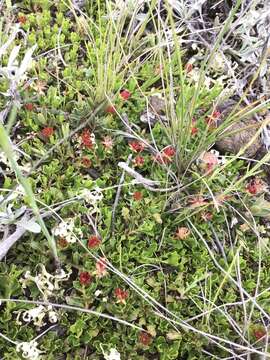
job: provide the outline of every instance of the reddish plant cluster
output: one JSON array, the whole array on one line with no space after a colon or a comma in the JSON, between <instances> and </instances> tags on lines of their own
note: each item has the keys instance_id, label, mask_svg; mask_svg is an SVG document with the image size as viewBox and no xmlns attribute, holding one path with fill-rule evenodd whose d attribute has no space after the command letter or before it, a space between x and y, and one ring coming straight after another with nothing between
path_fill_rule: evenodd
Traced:
<instances>
[{"instance_id":1,"label":"reddish plant cluster","mask_svg":"<svg viewBox=\"0 0 270 360\"><path fill-rule=\"evenodd\" d=\"M196 119L194 118L192 118L192 124L191 131L191 135L194 136L198 133L198 128L194 125L196 125Z\"/></svg>"},{"instance_id":2,"label":"reddish plant cluster","mask_svg":"<svg viewBox=\"0 0 270 360\"><path fill-rule=\"evenodd\" d=\"M198 133L198 128L193 126L191 129L191 135L194 136Z\"/></svg>"},{"instance_id":3,"label":"reddish plant cluster","mask_svg":"<svg viewBox=\"0 0 270 360\"><path fill-rule=\"evenodd\" d=\"M175 154L175 149L171 146L168 147L163 150L163 156L170 158L174 156Z\"/></svg>"},{"instance_id":4,"label":"reddish plant cluster","mask_svg":"<svg viewBox=\"0 0 270 360\"><path fill-rule=\"evenodd\" d=\"M131 92L129 92L129 91L125 89L120 92L120 96L122 100L128 100L131 96ZM117 113L116 109L114 105L110 105L106 107L105 112L111 114L113 114Z\"/></svg>"},{"instance_id":5,"label":"reddish plant cluster","mask_svg":"<svg viewBox=\"0 0 270 360\"><path fill-rule=\"evenodd\" d=\"M27 20L26 16L22 15L21 15L19 16L18 17L18 22L22 25L24 25L25 24Z\"/></svg>"},{"instance_id":6,"label":"reddish plant cluster","mask_svg":"<svg viewBox=\"0 0 270 360\"><path fill-rule=\"evenodd\" d=\"M168 146L160 153L155 156L154 159L156 161L159 163L163 164L167 164L171 162L172 162L173 157L174 157L176 152L173 146Z\"/></svg>"},{"instance_id":7,"label":"reddish plant cluster","mask_svg":"<svg viewBox=\"0 0 270 360\"><path fill-rule=\"evenodd\" d=\"M26 103L24 106L27 111L33 111L34 109L34 104L32 103Z\"/></svg>"},{"instance_id":8,"label":"reddish plant cluster","mask_svg":"<svg viewBox=\"0 0 270 360\"><path fill-rule=\"evenodd\" d=\"M92 161L87 157L83 157L81 160L82 165L88 168L91 167L92 163Z\"/></svg>"},{"instance_id":9,"label":"reddish plant cluster","mask_svg":"<svg viewBox=\"0 0 270 360\"><path fill-rule=\"evenodd\" d=\"M265 191L267 187L265 183L259 178L254 178L247 184L246 189L251 195L255 195L262 192L263 191Z\"/></svg>"},{"instance_id":10,"label":"reddish plant cluster","mask_svg":"<svg viewBox=\"0 0 270 360\"><path fill-rule=\"evenodd\" d=\"M135 201L139 201L142 200L143 196L143 195L140 191L136 191L135 193L134 191L133 198Z\"/></svg>"},{"instance_id":11,"label":"reddish plant cluster","mask_svg":"<svg viewBox=\"0 0 270 360\"><path fill-rule=\"evenodd\" d=\"M138 153L142 152L145 148L145 144L143 142L137 141L131 141L130 143L129 141L129 146L131 150L137 153Z\"/></svg>"},{"instance_id":12,"label":"reddish plant cluster","mask_svg":"<svg viewBox=\"0 0 270 360\"><path fill-rule=\"evenodd\" d=\"M218 158L215 154L209 151L210 152L204 152L200 159L201 160L203 169L208 173L212 172L214 169L218 164L219 163Z\"/></svg>"},{"instance_id":13,"label":"reddish plant cluster","mask_svg":"<svg viewBox=\"0 0 270 360\"><path fill-rule=\"evenodd\" d=\"M133 159L133 161L134 165L139 167L143 166L145 161L143 157L139 155L137 156Z\"/></svg>"},{"instance_id":14,"label":"reddish plant cluster","mask_svg":"<svg viewBox=\"0 0 270 360\"><path fill-rule=\"evenodd\" d=\"M107 267L105 258L100 258L96 263L96 271L92 273L94 274L99 278L103 277L103 276L107 275L107 271L106 269ZM89 272L85 271L84 271L79 274L79 278L80 284L84 286L88 285L92 282L93 278L93 277ZM124 295L126 294L122 294L122 297L126 296ZM119 295L121 298L121 293L119 292L120 295Z\"/></svg>"},{"instance_id":15,"label":"reddish plant cluster","mask_svg":"<svg viewBox=\"0 0 270 360\"><path fill-rule=\"evenodd\" d=\"M142 142L134 140L134 141L129 142L129 148L136 153L141 153L145 148L145 144ZM138 155L133 159L133 163L135 166L142 167L144 164L145 160L143 156L139 155Z\"/></svg>"},{"instance_id":16,"label":"reddish plant cluster","mask_svg":"<svg viewBox=\"0 0 270 360\"><path fill-rule=\"evenodd\" d=\"M253 333L255 338L258 340L259 340L265 336L266 334L266 333L265 329L255 329Z\"/></svg>"},{"instance_id":17,"label":"reddish plant cluster","mask_svg":"<svg viewBox=\"0 0 270 360\"><path fill-rule=\"evenodd\" d=\"M190 234L190 230L188 228L184 227L178 227L176 233L175 232L175 237L180 240L183 240L187 238Z\"/></svg>"},{"instance_id":18,"label":"reddish plant cluster","mask_svg":"<svg viewBox=\"0 0 270 360\"><path fill-rule=\"evenodd\" d=\"M144 345L147 346L151 343L152 339L152 338L147 332L143 332L143 330L139 335L139 342Z\"/></svg>"},{"instance_id":19,"label":"reddish plant cluster","mask_svg":"<svg viewBox=\"0 0 270 360\"><path fill-rule=\"evenodd\" d=\"M207 221L211 221L213 217L213 214L210 212L203 212L201 215L202 220Z\"/></svg>"},{"instance_id":20,"label":"reddish plant cluster","mask_svg":"<svg viewBox=\"0 0 270 360\"><path fill-rule=\"evenodd\" d=\"M88 240L88 247L90 248L94 248L99 246L101 242L100 238L98 236L94 235L92 235Z\"/></svg>"},{"instance_id":21,"label":"reddish plant cluster","mask_svg":"<svg viewBox=\"0 0 270 360\"><path fill-rule=\"evenodd\" d=\"M106 151L108 151L112 149L113 147L113 139L109 136L105 136L103 139L102 144L104 147Z\"/></svg>"},{"instance_id":22,"label":"reddish plant cluster","mask_svg":"<svg viewBox=\"0 0 270 360\"><path fill-rule=\"evenodd\" d=\"M217 120L220 118L221 114L219 111L215 110L214 110L211 115L206 117L205 121L207 125L211 128L216 126Z\"/></svg>"},{"instance_id":23,"label":"reddish plant cluster","mask_svg":"<svg viewBox=\"0 0 270 360\"><path fill-rule=\"evenodd\" d=\"M192 208L195 208L203 206L208 204L206 200L201 196L197 196L193 197L193 198L189 200L189 203Z\"/></svg>"},{"instance_id":24,"label":"reddish plant cluster","mask_svg":"<svg viewBox=\"0 0 270 360\"><path fill-rule=\"evenodd\" d=\"M130 98L131 94L128 90L122 90L120 93L120 97L124 100L128 100Z\"/></svg>"},{"instance_id":25,"label":"reddish plant cluster","mask_svg":"<svg viewBox=\"0 0 270 360\"><path fill-rule=\"evenodd\" d=\"M220 117L221 113L219 111L215 110L212 114L212 117L216 119L218 119Z\"/></svg>"},{"instance_id":26,"label":"reddish plant cluster","mask_svg":"<svg viewBox=\"0 0 270 360\"><path fill-rule=\"evenodd\" d=\"M113 105L109 105L105 110L105 112L111 114L115 114L116 113L116 109Z\"/></svg>"},{"instance_id":27,"label":"reddish plant cluster","mask_svg":"<svg viewBox=\"0 0 270 360\"><path fill-rule=\"evenodd\" d=\"M53 127L45 127L44 130L43 128L41 132L42 136L43 136L47 138L48 138L53 135L54 131Z\"/></svg>"},{"instance_id":28,"label":"reddish plant cluster","mask_svg":"<svg viewBox=\"0 0 270 360\"><path fill-rule=\"evenodd\" d=\"M115 295L119 303L125 304L125 302L128 297L128 291L123 290L120 288L116 288L114 292Z\"/></svg>"},{"instance_id":29,"label":"reddish plant cluster","mask_svg":"<svg viewBox=\"0 0 270 360\"><path fill-rule=\"evenodd\" d=\"M92 150L95 144L95 139L94 134L93 134L87 129L86 129L82 132L81 137L81 142L85 147ZM104 149L106 152L111 150L112 149L114 144L113 140L110 136L106 136L102 138L101 144L102 144ZM90 167L90 164L84 163L84 161L91 161L89 160L84 160L82 161L83 165Z\"/></svg>"},{"instance_id":30,"label":"reddish plant cluster","mask_svg":"<svg viewBox=\"0 0 270 360\"><path fill-rule=\"evenodd\" d=\"M65 238L61 237L58 239L58 243L59 247L64 248L66 248L68 246L68 242Z\"/></svg>"},{"instance_id":31,"label":"reddish plant cluster","mask_svg":"<svg viewBox=\"0 0 270 360\"><path fill-rule=\"evenodd\" d=\"M186 73L190 73L193 69L193 64L191 63L187 63L185 66Z\"/></svg>"},{"instance_id":32,"label":"reddish plant cluster","mask_svg":"<svg viewBox=\"0 0 270 360\"><path fill-rule=\"evenodd\" d=\"M90 273L86 272L81 272L79 276L79 280L81 285L88 285L90 284L92 280L92 275L91 277Z\"/></svg>"},{"instance_id":33,"label":"reddish plant cluster","mask_svg":"<svg viewBox=\"0 0 270 360\"><path fill-rule=\"evenodd\" d=\"M86 129L82 132L81 137L82 144L87 148L90 149L94 148L93 147L93 142L92 140L90 131L87 129Z\"/></svg>"},{"instance_id":34,"label":"reddish plant cluster","mask_svg":"<svg viewBox=\"0 0 270 360\"><path fill-rule=\"evenodd\" d=\"M231 199L233 197L230 195L220 194L215 197L216 201L216 203L219 205L221 205L225 202Z\"/></svg>"},{"instance_id":35,"label":"reddish plant cluster","mask_svg":"<svg viewBox=\"0 0 270 360\"><path fill-rule=\"evenodd\" d=\"M107 266L106 263L106 259L104 258L100 258L96 263L96 272L98 277L102 277L106 275L107 273L107 269L106 271Z\"/></svg>"}]
</instances>

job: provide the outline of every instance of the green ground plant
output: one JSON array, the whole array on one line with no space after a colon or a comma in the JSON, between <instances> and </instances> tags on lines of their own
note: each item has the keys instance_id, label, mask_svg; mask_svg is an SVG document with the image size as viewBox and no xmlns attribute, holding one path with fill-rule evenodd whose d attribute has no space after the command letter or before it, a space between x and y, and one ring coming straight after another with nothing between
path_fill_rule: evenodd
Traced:
<instances>
[{"instance_id":1,"label":"green ground plant","mask_svg":"<svg viewBox=\"0 0 270 360\"><path fill-rule=\"evenodd\" d=\"M236 21L236 16L242 8L242 1L236 1L224 23L219 26L214 45L198 61L185 42L189 29L186 22L176 22L176 9L169 0L160 7L160 1L143 2L86 1L81 7L76 2L26 1L1 4L0 69L1 78L0 146L1 183L0 228L2 239L0 246L0 357L4 359L163 359L261 359L269 357L268 341L269 305L269 235L268 226L270 207L262 165L270 159L268 152L261 160L246 159L245 150L259 138L262 128L269 122L266 118L246 145L237 154L219 154L212 149L215 142L225 137L231 126L247 117L262 116L268 107L268 100L249 102L249 92L258 75L257 71L219 126L218 106L233 96L234 89L212 68L222 49L222 41ZM150 119L151 96L163 102L161 113Z\"/></svg>"}]
</instances>

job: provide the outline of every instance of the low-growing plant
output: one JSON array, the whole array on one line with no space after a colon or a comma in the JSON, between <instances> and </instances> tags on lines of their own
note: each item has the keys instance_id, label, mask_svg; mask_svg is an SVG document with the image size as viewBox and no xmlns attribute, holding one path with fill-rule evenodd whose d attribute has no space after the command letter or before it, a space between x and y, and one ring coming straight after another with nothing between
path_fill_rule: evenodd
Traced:
<instances>
[{"instance_id":1,"label":"low-growing plant","mask_svg":"<svg viewBox=\"0 0 270 360\"><path fill-rule=\"evenodd\" d=\"M1 158L1 196L0 231L3 237L0 247L3 260L0 265L1 284L0 353L3 358L53 359L64 356L68 359L150 359L259 358L268 356L269 291L268 286L268 224L269 212L268 185L263 177L262 165L268 161L268 153L261 159L247 159L246 150L257 141L268 120L263 121L241 149L234 154L218 153L213 147L216 142L239 131L230 127L246 118L260 116L268 103L254 98L251 91L265 62L265 57L238 94L231 82L237 72L223 73L228 56L224 49L232 37L230 27L240 36L239 19L251 17L252 7L236 0L226 16L218 11L215 24L212 16L213 6L209 2L107 1L38 2L15 6L7 2L2 10L6 15L1 27L7 29L16 22L14 32L1 33L0 53L4 51L1 71L6 79L1 82ZM223 117L219 107L232 97L233 104ZM210 33L214 39L209 47L204 40ZM46 239L58 261L54 263ZM23 55L21 48L36 46ZM242 49L238 52L245 63Z\"/></svg>"}]
</instances>

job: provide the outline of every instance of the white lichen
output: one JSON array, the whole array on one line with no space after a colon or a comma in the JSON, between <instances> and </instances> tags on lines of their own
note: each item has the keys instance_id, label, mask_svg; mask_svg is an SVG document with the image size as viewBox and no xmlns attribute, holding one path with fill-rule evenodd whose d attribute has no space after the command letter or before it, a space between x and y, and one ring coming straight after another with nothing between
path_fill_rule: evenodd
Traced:
<instances>
[{"instance_id":1,"label":"white lichen","mask_svg":"<svg viewBox=\"0 0 270 360\"><path fill-rule=\"evenodd\" d=\"M96 187L96 188L92 190L86 189L86 188L80 191L79 196L80 198L84 200L87 205L90 206L90 215L99 212L98 203L103 199L103 195L102 190L98 187Z\"/></svg>"},{"instance_id":2,"label":"white lichen","mask_svg":"<svg viewBox=\"0 0 270 360\"><path fill-rule=\"evenodd\" d=\"M69 243L75 243L78 236L81 237L82 233L81 229L75 227L75 219L73 218L67 218L58 224L52 229L52 233L53 235L58 237L63 238Z\"/></svg>"},{"instance_id":3,"label":"white lichen","mask_svg":"<svg viewBox=\"0 0 270 360\"><path fill-rule=\"evenodd\" d=\"M16 323L20 325L22 324L21 320L22 320L27 323L32 323L39 328L45 325L49 322L53 324L57 322L58 320L57 313L53 310L52 306L48 306L46 307L42 305L40 305L32 309L24 311L23 310L19 311L17 316ZM48 321L44 321L47 317Z\"/></svg>"},{"instance_id":4,"label":"white lichen","mask_svg":"<svg viewBox=\"0 0 270 360\"><path fill-rule=\"evenodd\" d=\"M110 352L109 354L104 354L104 359L107 360L121 360L120 353L114 348L112 348L111 347Z\"/></svg>"},{"instance_id":5,"label":"white lichen","mask_svg":"<svg viewBox=\"0 0 270 360\"><path fill-rule=\"evenodd\" d=\"M40 269L41 269L40 273L33 277L29 271L25 272L24 278L19 281L22 283L23 288L27 287L28 283L30 282L34 282L43 296L45 300L54 295L55 295L55 292L59 291L60 287L59 283L63 281L67 281L68 280L71 273L71 271L67 273L62 269L55 274L53 275L47 272L46 267L42 264L40 264Z\"/></svg>"},{"instance_id":6,"label":"white lichen","mask_svg":"<svg viewBox=\"0 0 270 360\"><path fill-rule=\"evenodd\" d=\"M21 354L24 359L35 360L39 360L40 358L40 354L43 352L37 348L38 344L35 340L33 340L29 342L22 342L16 345L16 351L21 353Z\"/></svg>"}]
</instances>

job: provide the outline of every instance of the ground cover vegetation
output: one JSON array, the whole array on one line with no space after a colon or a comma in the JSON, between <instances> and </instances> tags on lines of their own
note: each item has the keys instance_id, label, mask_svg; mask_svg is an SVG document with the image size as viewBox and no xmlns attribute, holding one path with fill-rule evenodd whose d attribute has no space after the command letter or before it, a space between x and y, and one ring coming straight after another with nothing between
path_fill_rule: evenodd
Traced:
<instances>
[{"instance_id":1,"label":"ground cover vegetation","mask_svg":"<svg viewBox=\"0 0 270 360\"><path fill-rule=\"evenodd\" d=\"M269 224L270 214L268 152L270 141L268 109L269 105L269 5L264 1L235 0L101 1L0 1L0 183L0 359L148 359L265 359L269 357L268 343L270 312L269 263Z\"/></svg>"}]
</instances>

